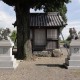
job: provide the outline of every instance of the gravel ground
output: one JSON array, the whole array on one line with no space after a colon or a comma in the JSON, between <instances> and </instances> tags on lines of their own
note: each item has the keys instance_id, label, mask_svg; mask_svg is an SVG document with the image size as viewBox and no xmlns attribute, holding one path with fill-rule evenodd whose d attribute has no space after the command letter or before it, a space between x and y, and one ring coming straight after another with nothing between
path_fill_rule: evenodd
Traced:
<instances>
[{"instance_id":1,"label":"gravel ground","mask_svg":"<svg viewBox=\"0 0 80 80\"><path fill-rule=\"evenodd\" d=\"M0 69L0 80L80 80L80 70L72 70L66 69L63 65L64 61L65 63L65 58L67 57L67 53L65 49L62 49L62 50L64 54L60 57L54 58L56 57L37 57L33 60L29 61L24 60L26 61L20 61L18 68L14 70L5 69L4 71L4 69Z\"/></svg>"}]
</instances>

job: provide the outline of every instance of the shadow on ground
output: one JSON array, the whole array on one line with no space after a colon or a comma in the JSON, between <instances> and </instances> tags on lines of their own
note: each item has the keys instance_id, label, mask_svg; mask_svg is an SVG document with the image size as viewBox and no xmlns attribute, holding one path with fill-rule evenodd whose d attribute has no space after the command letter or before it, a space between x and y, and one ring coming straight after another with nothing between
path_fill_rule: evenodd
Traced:
<instances>
[{"instance_id":1,"label":"shadow on ground","mask_svg":"<svg viewBox=\"0 0 80 80\"><path fill-rule=\"evenodd\" d=\"M58 67L63 69L67 69L64 64L36 64L36 66L42 66L53 67Z\"/></svg>"}]
</instances>

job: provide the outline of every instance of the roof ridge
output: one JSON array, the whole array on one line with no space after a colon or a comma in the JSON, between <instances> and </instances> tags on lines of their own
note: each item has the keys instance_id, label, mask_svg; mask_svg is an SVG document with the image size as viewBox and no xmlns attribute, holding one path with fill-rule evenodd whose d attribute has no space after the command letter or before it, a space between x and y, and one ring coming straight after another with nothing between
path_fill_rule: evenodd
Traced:
<instances>
[{"instance_id":1,"label":"roof ridge","mask_svg":"<svg viewBox=\"0 0 80 80\"><path fill-rule=\"evenodd\" d=\"M42 15L40 14L52 15L59 15L59 12L49 12L45 13L29 13L34 15L36 14L40 15L38 14Z\"/></svg>"}]
</instances>

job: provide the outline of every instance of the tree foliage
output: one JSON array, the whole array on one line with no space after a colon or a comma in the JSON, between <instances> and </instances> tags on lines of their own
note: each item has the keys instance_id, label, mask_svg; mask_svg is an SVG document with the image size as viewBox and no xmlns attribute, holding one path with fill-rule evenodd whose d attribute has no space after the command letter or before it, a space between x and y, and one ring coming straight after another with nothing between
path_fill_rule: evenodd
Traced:
<instances>
[{"instance_id":1,"label":"tree foliage","mask_svg":"<svg viewBox=\"0 0 80 80\"><path fill-rule=\"evenodd\" d=\"M67 13L67 9L66 4L62 5L61 7L57 8L53 6L52 8L48 6L48 7L44 9L44 12L59 12L65 22L67 22L66 13Z\"/></svg>"},{"instance_id":2,"label":"tree foliage","mask_svg":"<svg viewBox=\"0 0 80 80\"><path fill-rule=\"evenodd\" d=\"M49 9L55 9L56 8L57 9L63 7L63 6L65 3L69 3L71 1L69 0L1 0L3 1L7 4L11 6L15 6L15 5L19 4L24 7L27 8L27 7L30 8L41 9L42 8L47 9L51 8Z\"/></svg>"},{"instance_id":3,"label":"tree foliage","mask_svg":"<svg viewBox=\"0 0 80 80\"><path fill-rule=\"evenodd\" d=\"M44 11L45 12L52 12L56 11L60 12L61 15L64 21L67 21L66 17L65 13L66 15L67 9L65 4L69 3L71 0L3 0L5 3L11 6L14 6L19 5L23 7L25 8L23 9L27 9L34 8L35 10L38 9L42 9L43 7Z\"/></svg>"},{"instance_id":4,"label":"tree foliage","mask_svg":"<svg viewBox=\"0 0 80 80\"><path fill-rule=\"evenodd\" d=\"M48 3L52 4L52 2L56 3L56 1L58 5L59 3L59 5L65 2L66 3L67 3L71 0L2 0L5 2L10 5L15 5L15 3L18 3L16 2L23 4L25 3L27 6L27 4L30 5L38 3L38 4L45 5L43 4Z\"/></svg>"},{"instance_id":5,"label":"tree foliage","mask_svg":"<svg viewBox=\"0 0 80 80\"><path fill-rule=\"evenodd\" d=\"M16 29L15 31L14 29L11 33L10 38L11 38L13 42L15 42L17 33Z\"/></svg>"}]
</instances>

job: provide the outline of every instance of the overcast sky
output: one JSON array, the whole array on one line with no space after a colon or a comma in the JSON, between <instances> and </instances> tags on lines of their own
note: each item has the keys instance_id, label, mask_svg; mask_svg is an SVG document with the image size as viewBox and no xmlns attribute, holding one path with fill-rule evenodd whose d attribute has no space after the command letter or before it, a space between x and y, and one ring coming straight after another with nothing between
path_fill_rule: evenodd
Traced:
<instances>
[{"instance_id":1,"label":"overcast sky","mask_svg":"<svg viewBox=\"0 0 80 80\"><path fill-rule=\"evenodd\" d=\"M80 0L72 0L72 2L68 4L67 3L67 8L68 10L66 15L68 20L67 24L68 24L63 30L62 32L65 39L66 39L66 38L69 34L69 28L70 28L74 27L77 31L78 33L80 30ZM15 22L16 18L15 17L15 13L13 7L7 5L1 1L0 2L0 28L3 27L5 28L8 27L13 30L14 28L12 24L13 23ZM34 12L34 10L31 10L31 12ZM41 12L43 11L39 11L37 12Z\"/></svg>"}]
</instances>

